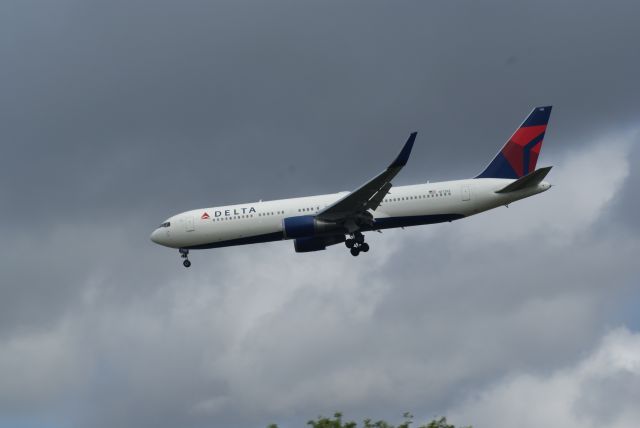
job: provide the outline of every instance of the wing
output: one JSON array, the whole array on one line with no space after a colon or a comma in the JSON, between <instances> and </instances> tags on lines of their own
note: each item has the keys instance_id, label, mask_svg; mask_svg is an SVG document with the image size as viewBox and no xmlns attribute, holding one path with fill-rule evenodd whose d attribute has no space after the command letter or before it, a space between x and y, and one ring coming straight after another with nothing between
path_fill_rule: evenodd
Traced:
<instances>
[{"instance_id":1,"label":"wing","mask_svg":"<svg viewBox=\"0 0 640 428\"><path fill-rule=\"evenodd\" d=\"M315 217L322 220L335 222L344 221L357 217L368 210L375 210L380 204L392 186L391 181L406 164L410 155L417 133L413 131L399 154L396 158L387 168L387 169L355 190L318 213Z\"/></svg>"}]
</instances>

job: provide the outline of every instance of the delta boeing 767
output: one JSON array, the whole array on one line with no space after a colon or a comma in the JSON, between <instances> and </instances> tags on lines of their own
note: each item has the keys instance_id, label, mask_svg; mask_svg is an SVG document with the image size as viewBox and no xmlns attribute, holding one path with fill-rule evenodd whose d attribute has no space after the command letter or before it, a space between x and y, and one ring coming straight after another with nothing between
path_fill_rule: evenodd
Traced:
<instances>
[{"instance_id":1,"label":"delta boeing 767","mask_svg":"<svg viewBox=\"0 0 640 428\"><path fill-rule=\"evenodd\" d=\"M412 133L396 158L387 169L352 192L343 192L323 195L204 208L181 213L167 219L151 235L152 242L178 249L185 267L191 266L188 256L190 250L206 249L293 239L295 252L309 252L323 250L332 245L344 243L354 257L370 249L365 241L364 232L453 221L514 202L545 191L552 187L544 179L552 167L535 169L551 111L551 106L536 107L484 170L476 178L393 187L391 181L407 163L417 134Z\"/></svg>"}]
</instances>

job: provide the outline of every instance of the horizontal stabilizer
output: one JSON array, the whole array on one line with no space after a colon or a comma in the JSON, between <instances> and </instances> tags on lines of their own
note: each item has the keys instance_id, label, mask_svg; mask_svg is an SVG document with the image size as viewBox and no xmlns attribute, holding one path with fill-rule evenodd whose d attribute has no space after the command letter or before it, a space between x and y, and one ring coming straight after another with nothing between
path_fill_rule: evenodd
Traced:
<instances>
[{"instance_id":1,"label":"horizontal stabilizer","mask_svg":"<svg viewBox=\"0 0 640 428\"><path fill-rule=\"evenodd\" d=\"M516 191L524 189L529 187L536 186L544 179L551 169L553 167L545 167L536 170L520 178L494 193L507 193Z\"/></svg>"}]
</instances>

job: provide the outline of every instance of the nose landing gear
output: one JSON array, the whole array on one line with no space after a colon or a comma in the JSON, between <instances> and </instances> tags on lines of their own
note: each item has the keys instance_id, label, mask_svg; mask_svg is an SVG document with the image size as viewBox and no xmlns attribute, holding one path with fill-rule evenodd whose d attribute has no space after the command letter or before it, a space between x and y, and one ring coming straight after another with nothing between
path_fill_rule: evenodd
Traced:
<instances>
[{"instance_id":1,"label":"nose landing gear","mask_svg":"<svg viewBox=\"0 0 640 428\"><path fill-rule=\"evenodd\" d=\"M364 240L364 235L360 232L356 232L351 235L351 237L345 240L346 247L350 249L350 252L354 257L359 255L360 252L369 252L369 246Z\"/></svg>"},{"instance_id":2,"label":"nose landing gear","mask_svg":"<svg viewBox=\"0 0 640 428\"><path fill-rule=\"evenodd\" d=\"M183 264L184 267L187 268L191 266L191 262L188 259L189 250L188 249L180 248L179 251L180 254L182 259L184 259Z\"/></svg>"}]
</instances>

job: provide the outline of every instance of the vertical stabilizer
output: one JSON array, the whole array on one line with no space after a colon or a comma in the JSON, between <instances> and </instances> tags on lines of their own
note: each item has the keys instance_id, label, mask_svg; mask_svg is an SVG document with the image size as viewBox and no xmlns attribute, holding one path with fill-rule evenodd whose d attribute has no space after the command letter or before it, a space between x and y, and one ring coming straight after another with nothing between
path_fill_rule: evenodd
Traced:
<instances>
[{"instance_id":1,"label":"vertical stabilizer","mask_svg":"<svg viewBox=\"0 0 640 428\"><path fill-rule=\"evenodd\" d=\"M502 148L496 156L481 174L475 178L497 178L518 179L534 171L542 145L552 107L550 106L535 107L530 114Z\"/></svg>"}]
</instances>

